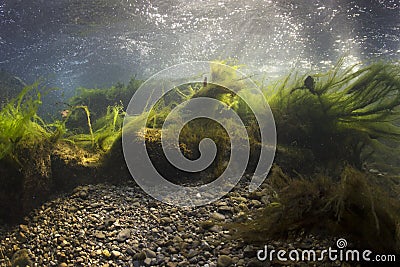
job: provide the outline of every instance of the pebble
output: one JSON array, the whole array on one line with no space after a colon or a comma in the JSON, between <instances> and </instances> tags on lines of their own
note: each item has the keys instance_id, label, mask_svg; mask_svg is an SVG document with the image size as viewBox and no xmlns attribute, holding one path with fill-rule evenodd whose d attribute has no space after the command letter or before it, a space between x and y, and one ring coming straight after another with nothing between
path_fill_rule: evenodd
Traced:
<instances>
[{"instance_id":1,"label":"pebble","mask_svg":"<svg viewBox=\"0 0 400 267\"><path fill-rule=\"evenodd\" d=\"M119 251L113 250L111 253L113 257L117 258L121 256L121 253Z\"/></svg>"},{"instance_id":2,"label":"pebble","mask_svg":"<svg viewBox=\"0 0 400 267\"><path fill-rule=\"evenodd\" d=\"M99 239L105 239L105 237L106 237L104 233L100 231L96 231L94 234L95 237Z\"/></svg>"},{"instance_id":3,"label":"pebble","mask_svg":"<svg viewBox=\"0 0 400 267\"><path fill-rule=\"evenodd\" d=\"M129 229L123 229L125 230L121 230L118 234L116 238L117 241L122 242L126 241L129 237L130 239L131 234L131 230Z\"/></svg>"},{"instance_id":4,"label":"pebble","mask_svg":"<svg viewBox=\"0 0 400 267\"><path fill-rule=\"evenodd\" d=\"M263 204L258 200L253 199L252 201L251 199L251 204L256 207L259 207Z\"/></svg>"},{"instance_id":5,"label":"pebble","mask_svg":"<svg viewBox=\"0 0 400 267\"><path fill-rule=\"evenodd\" d=\"M152 261L150 258L146 258L144 261L144 263L146 266L150 266Z\"/></svg>"},{"instance_id":6,"label":"pebble","mask_svg":"<svg viewBox=\"0 0 400 267\"><path fill-rule=\"evenodd\" d=\"M146 255L144 251L139 252L141 253L136 253L133 257L134 260L143 261L145 258L146 260Z\"/></svg>"},{"instance_id":7,"label":"pebble","mask_svg":"<svg viewBox=\"0 0 400 267\"><path fill-rule=\"evenodd\" d=\"M255 252L260 248L245 245L231 238L228 231L223 228L224 224L247 218L246 209L256 209L256 206L263 205L263 197L252 192L252 199L244 186L236 189L215 203L199 207L177 208L154 200L135 185L121 185L117 186L100 184L80 187L72 193L48 202L36 210L21 224L9 229L0 228L0 266L9 266L16 251L23 250L21 254L39 266L58 266L62 267L91 265L107 267L122 266L203 266L214 267L255 265L260 263L255 257ZM298 240L290 242L277 242L271 249L290 246L296 248L311 247L326 248L335 244L333 239L329 241L313 238L303 237Z\"/></svg>"},{"instance_id":8,"label":"pebble","mask_svg":"<svg viewBox=\"0 0 400 267\"><path fill-rule=\"evenodd\" d=\"M27 225L21 224L19 226L21 231L25 233L29 233L29 229Z\"/></svg>"},{"instance_id":9,"label":"pebble","mask_svg":"<svg viewBox=\"0 0 400 267\"><path fill-rule=\"evenodd\" d=\"M224 255L222 255L218 257L217 263L217 267L227 267L231 265L232 263L232 258L230 256Z\"/></svg>"},{"instance_id":10,"label":"pebble","mask_svg":"<svg viewBox=\"0 0 400 267\"><path fill-rule=\"evenodd\" d=\"M104 257L109 258L111 255L111 253L106 249L102 251L103 256L106 256Z\"/></svg>"},{"instance_id":11,"label":"pebble","mask_svg":"<svg viewBox=\"0 0 400 267\"><path fill-rule=\"evenodd\" d=\"M174 232L172 228L169 226L168 226L164 228L164 230L166 233L170 233L169 234Z\"/></svg>"},{"instance_id":12,"label":"pebble","mask_svg":"<svg viewBox=\"0 0 400 267\"><path fill-rule=\"evenodd\" d=\"M153 251L149 249L147 249L144 251L146 255L146 257L151 258L156 258L156 253Z\"/></svg>"},{"instance_id":13,"label":"pebble","mask_svg":"<svg viewBox=\"0 0 400 267\"><path fill-rule=\"evenodd\" d=\"M217 220L221 221L225 220L225 216L222 214L217 212L213 212L215 213L212 213L211 218Z\"/></svg>"}]
</instances>

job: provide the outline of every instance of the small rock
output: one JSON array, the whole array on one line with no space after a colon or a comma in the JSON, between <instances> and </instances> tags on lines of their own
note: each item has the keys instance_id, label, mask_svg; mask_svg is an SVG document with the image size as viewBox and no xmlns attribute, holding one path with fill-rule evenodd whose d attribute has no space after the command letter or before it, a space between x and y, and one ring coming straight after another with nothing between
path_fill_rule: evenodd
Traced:
<instances>
[{"instance_id":1,"label":"small rock","mask_svg":"<svg viewBox=\"0 0 400 267\"><path fill-rule=\"evenodd\" d=\"M252 201L251 199L251 204L255 207L259 207L263 204L258 200L253 199Z\"/></svg>"},{"instance_id":2,"label":"small rock","mask_svg":"<svg viewBox=\"0 0 400 267\"><path fill-rule=\"evenodd\" d=\"M189 244L186 242L181 242L179 248L181 249L179 250L184 250L188 248Z\"/></svg>"},{"instance_id":3,"label":"small rock","mask_svg":"<svg viewBox=\"0 0 400 267\"><path fill-rule=\"evenodd\" d=\"M270 204L270 200L268 196L265 196L261 197L261 202L265 205L266 205Z\"/></svg>"},{"instance_id":4,"label":"small rock","mask_svg":"<svg viewBox=\"0 0 400 267\"><path fill-rule=\"evenodd\" d=\"M255 257L257 252L255 248L253 246L249 245L248 245L244 248L243 253L244 257L249 257L247 258Z\"/></svg>"},{"instance_id":5,"label":"small rock","mask_svg":"<svg viewBox=\"0 0 400 267\"><path fill-rule=\"evenodd\" d=\"M177 248L173 247L174 246L169 246L167 250L168 252L169 250L170 254L174 254L178 252Z\"/></svg>"},{"instance_id":6,"label":"small rock","mask_svg":"<svg viewBox=\"0 0 400 267\"><path fill-rule=\"evenodd\" d=\"M21 231L25 233L29 233L29 230L27 225L21 224L20 223L19 227Z\"/></svg>"},{"instance_id":7,"label":"small rock","mask_svg":"<svg viewBox=\"0 0 400 267\"><path fill-rule=\"evenodd\" d=\"M160 219L160 223L164 225L168 225L168 224L172 223L172 219L169 217L163 217Z\"/></svg>"},{"instance_id":8,"label":"small rock","mask_svg":"<svg viewBox=\"0 0 400 267\"><path fill-rule=\"evenodd\" d=\"M85 191L83 190L79 192L78 195L81 199L86 199L88 196L88 191Z\"/></svg>"},{"instance_id":9,"label":"small rock","mask_svg":"<svg viewBox=\"0 0 400 267\"><path fill-rule=\"evenodd\" d=\"M237 266L244 266L245 264L245 260L244 259L240 259L237 263Z\"/></svg>"},{"instance_id":10,"label":"small rock","mask_svg":"<svg viewBox=\"0 0 400 267\"><path fill-rule=\"evenodd\" d=\"M233 208L228 206L220 206L218 209L219 212L223 214L230 213L234 212L233 211Z\"/></svg>"},{"instance_id":11,"label":"small rock","mask_svg":"<svg viewBox=\"0 0 400 267\"><path fill-rule=\"evenodd\" d=\"M260 200L263 195L260 191L254 191L249 194L249 198L254 199Z\"/></svg>"},{"instance_id":12,"label":"small rock","mask_svg":"<svg viewBox=\"0 0 400 267\"><path fill-rule=\"evenodd\" d=\"M146 259L146 253L143 251L139 252L141 253L137 253L132 257L134 261L135 260L142 261Z\"/></svg>"},{"instance_id":13,"label":"small rock","mask_svg":"<svg viewBox=\"0 0 400 267\"><path fill-rule=\"evenodd\" d=\"M127 240L129 237L130 239L131 234L131 230L129 229L123 229L125 230L121 230L118 234L116 238L117 241L119 242L123 242Z\"/></svg>"},{"instance_id":14,"label":"small rock","mask_svg":"<svg viewBox=\"0 0 400 267\"><path fill-rule=\"evenodd\" d=\"M127 248L126 251L127 254L132 256L136 254L135 250L134 250L131 248Z\"/></svg>"},{"instance_id":15,"label":"small rock","mask_svg":"<svg viewBox=\"0 0 400 267\"><path fill-rule=\"evenodd\" d=\"M239 202L247 202L247 199L244 197L238 196L240 197L231 197L231 199L236 201Z\"/></svg>"},{"instance_id":16,"label":"small rock","mask_svg":"<svg viewBox=\"0 0 400 267\"><path fill-rule=\"evenodd\" d=\"M99 239L105 239L105 234L103 232L99 231L95 231L94 236Z\"/></svg>"},{"instance_id":17,"label":"small rock","mask_svg":"<svg viewBox=\"0 0 400 267\"><path fill-rule=\"evenodd\" d=\"M18 232L17 236L16 237L16 238L19 242L24 243L27 241L27 238L23 232Z\"/></svg>"},{"instance_id":18,"label":"small rock","mask_svg":"<svg viewBox=\"0 0 400 267\"><path fill-rule=\"evenodd\" d=\"M173 239L173 241L175 244L178 243L183 242L183 239L181 237L177 236L176 235Z\"/></svg>"},{"instance_id":19,"label":"small rock","mask_svg":"<svg viewBox=\"0 0 400 267\"><path fill-rule=\"evenodd\" d=\"M111 256L111 253L106 249L102 251L103 256L104 256L108 258Z\"/></svg>"},{"instance_id":20,"label":"small rock","mask_svg":"<svg viewBox=\"0 0 400 267\"><path fill-rule=\"evenodd\" d=\"M236 256L232 258L233 263L236 264L239 262L240 258L237 256Z\"/></svg>"},{"instance_id":21,"label":"small rock","mask_svg":"<svg viewBox=\"0 0 400 267\"><path fill-rule=\"evenodd\" d=\"M196 250L192 249L190 249L189 254L188 252L187 258L189 258L189 259L194 257L198 255L200 253Z\"/></svg>"},{"instance_id":22,"label":"small rock","mask_svg":"<svg viewBox=\"0 0 400 267\"><path fill-rule=\"evenodd\" d=\"M224 248L219 251L221 253L219 254L228 255L230 254L230 249L228 248Z\"/></svg>"},{"instance_id":23,"label":"small rock","mask_svg":"<svg viewBox=\"0 0 400 267\"><path fill-rule=\"evenodd\" d=\"M217 267L227 267L231 265L232 263L232 258L230 256L224 255L222 255L218 257L217 263Z\"/></svg>"},{"instance_id":24,"label":"small rock","mask_svg":"<svg viewBox=\"0 0 400 267\"><path fill-rule=\"evenodd\" d=\"M186 260L184 260L180 262L179 261L178 266L186 266L184 267L189 266L189 262Z\"/></svg>"},{"instance_id":25,"label":"small rock","mask_svg":"<svg viewBox=\"0 0 400 267\"><path fill-rule=\"evenodd\" d=\"M64 239L61 243L61 246L64 247L69 245L69 242L65 240Z\"/></svg>"},{"instance_id":26,"label":"small rock","mask_svg":"<svg viewBox=\"0 0 400 267\"><path fill-rule=\"evenodd\" d=\"M116 220L116 218L112 217L105 219L104 222L104 227L107 228L113 225Z\"/></svg>"},{"instance_id":27,"label":"small rock","mask_svg":"<svg viewBox=\"0 0 400 267\"><path fill-rule=\"evenodd\" d=\"M60 263L59 266L60 267L67 267L68 265L67 264L63 262L64 263Z\"/></svg>"},{"instance_id":28,"label":"small rock","mask_svg":"<svg viewBox=\"0 0 400 267\"><path fill-rule=\"evenodd\" d=\"M379 170L371 168L370 170L369 168L369 172L373 174L378 174L379 172Z\"/></svg>"},{"instance_id":29,"label":"small rock","mask_svg":"<svg viewBox=\"0 0 400 267\"><path fill-rule=\"evenodd\" d=\"M211 227L215 225L215 223L213 221L209 220L201 222L199 224L203 229L207 230L211 228Z\"/></svg>"},{"instance_id":30,"label":"small rock","mask_svg":"<svg viewBox=\"0 0 400 267\"><path fill-rule=\"evenodd\" d=\"M222 231L222 227L219 225L215 225L213 226L208 230L211 232L213 232L218 233Z\"/></svg>"},{"instance_id":31,"label":"small rock","mask_svg":"<svg viewBox=\"0 0 400 267\"><path fill-rule=\"evenodd\" d=\"M211 219L212 217L213 219L222 221L225 220L225 216L224 215L217 212L215 212L211 215Z\"/></svg>"},{"instance_id":32,"label":"small rock","mask_svg":"<svg viewBox=\"0 0 400 267\"><path fill-rule=\"evenodd\" d=\"M173 229L169 226L166 226L164 230L165 230L166 233L173 233Z\"/></svg>"},{"instance_id":33,"label":"small rock","mask_svg":"<svg viewBox=\"0 0 400 267\"><path fill-rule=\"evenodd\" d=\"M121 256L121 253L119 251L113 250L111 253L113 257L117 258Z\"/></svg>"},{"instance_id":34,"label":"small rock","mask_svg":"<svg viewBox=\"0 0 400 267\"><path fill-rule=\"evenodd\" d=\"M147 258L144 260L144 264L147 266L150 266L151 265L151 261L153 261L149 258Z\"/></svg>"},{"instance_id":35,"label":"small rock","mask_svg":"<svg viewBox=\"0 0 400 267\"><path fill-rule=\"evenodd\" d=\"M147 257L150 258L156 258L156 253L153 251L149 249L145 249L144 251Z\"/></svg>"}]
</instances>

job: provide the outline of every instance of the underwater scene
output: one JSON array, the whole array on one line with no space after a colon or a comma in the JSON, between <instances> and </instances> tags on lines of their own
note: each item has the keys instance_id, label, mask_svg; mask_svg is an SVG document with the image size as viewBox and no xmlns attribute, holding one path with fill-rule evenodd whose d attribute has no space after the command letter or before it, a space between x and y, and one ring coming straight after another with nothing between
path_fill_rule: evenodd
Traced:
<instances>
[{"instance_id":1,"label":"underwater scene","mask_svg":"<svg viewBox=\"0 0 400 267\"><path fill-rule=\"evenodd\" d=\"M188 266L220 267L237 266L400 266L400 2L396 0L235 0L0 0L0 267L51 266L165 266L169 267Z\"/></svg>"}]
</instances>

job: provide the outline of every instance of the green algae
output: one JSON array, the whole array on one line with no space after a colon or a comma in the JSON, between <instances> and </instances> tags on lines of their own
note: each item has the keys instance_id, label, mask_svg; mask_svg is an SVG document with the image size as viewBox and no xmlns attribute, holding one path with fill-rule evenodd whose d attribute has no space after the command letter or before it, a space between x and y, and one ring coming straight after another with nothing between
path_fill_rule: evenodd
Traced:
<instances>
[{"instance_id":1,"label":"green algae","mask_svg":"<svg viewBox=\"0 0 400 267\"><path fill-rule=\"evenodd\" d=\"M311 90L305 86L306 76L293 72L282 80L266 88L270 92L275 92L267 97L274 115L278 134L278 143L282 145L310 149L313 153L318 162L326 167L336 168L338 164L348 163L360 169L370 152L381 152L390 149L383 140L400 141L399 115L400 95L400 65L380 62L365 66L355 65L348 67L343 67L343 58L334 68L324 73L309 74L315 81L315 87Z\"/></svg>"},{"instance_id":2,"label":"green algae","mask_svg":"<svg viewBox=\"0 0 400 267\"><path fill-rule=\"evenodd\" d=\"M39 89L39 82L34 83L34 84L24 87L18 96L5 105L0 112L0 159L6 158L18 163L18 153L16 150L19 145L28 146L44 142L55 142L58 137L63 133L63 127L58 121L51 124L46 124L37 114L38 108L42 103L41 98L42 94Z\"/></svg>"},{"instance_id":3,"label":"green algae","mask_svg":"<svg viewBox=\"0 0 400 267\"><path fill-rule=\"evenodd\" d=\"M243 239L249 243L265 244L268 240L298 235L302 232L313 233L345 238L354 242L357 248L371 249L375 252L387 252L398 253L400 249L400 235L398 226L400 222L400 203L396 197L389 194L385 188L379 185L377 177L357 170L350 166L344 168L339 181L323 175L316 175L312 177L293 178L282 172L279 167L275 166L267 182L269 191L273 193L271 203L256 212L251 212L251 220L241 223L235 223L228 225L237 238Z\"/></svg>"}]
</instances>

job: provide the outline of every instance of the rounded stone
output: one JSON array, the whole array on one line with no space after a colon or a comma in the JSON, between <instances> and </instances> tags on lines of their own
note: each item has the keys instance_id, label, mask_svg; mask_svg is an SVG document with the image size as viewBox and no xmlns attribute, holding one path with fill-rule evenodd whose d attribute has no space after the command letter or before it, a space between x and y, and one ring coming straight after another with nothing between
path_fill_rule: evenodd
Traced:
<instances>
[{"instance_id":1,"label":"rounded stone","mask_svg":"<svg viewBox=\"0 0 400 267\"><path fill-rule=\"evenodd\" d=\"M218 257L217 263L217 267L226 267L230 266L233 262L231 257L226 255L222 255Z\"/></svg>"}]
</instances>

